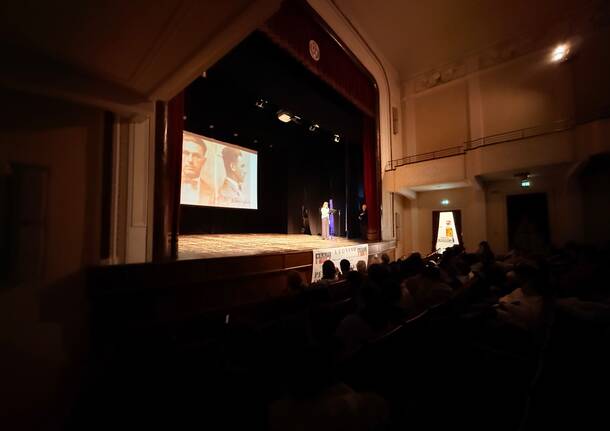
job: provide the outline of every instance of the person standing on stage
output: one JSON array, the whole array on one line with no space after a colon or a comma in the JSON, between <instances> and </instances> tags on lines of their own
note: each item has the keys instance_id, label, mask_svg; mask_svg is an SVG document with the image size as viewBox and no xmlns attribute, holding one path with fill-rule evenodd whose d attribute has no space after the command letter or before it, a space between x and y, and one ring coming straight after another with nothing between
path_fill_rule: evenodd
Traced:
<instances>
[{"instance_id":1,"label":"person standing on stage","mask_svg":"<svg viewBox=\"0 0 610 431\"><path fill-rule=\"evenodd\" d=\"M366 204L362 204L361 211L358 217L359 222L360 226L360 231L362 239L367 240L368 224L368 215L367 206Z\"/></svg>"},{"instance_id":2,"label":"person standing on stage","mask_svg":"<svg viewBox=\"0 0 610 431\"><path fill-rule=\"evenodd\" d=\"M330 239L329 228L329 215L330 211L328 206L328 202L324 201L322 208L320 210L321 214L322 230L322 239L327 240L325 239Z\"/></svg>"}]
</instances>

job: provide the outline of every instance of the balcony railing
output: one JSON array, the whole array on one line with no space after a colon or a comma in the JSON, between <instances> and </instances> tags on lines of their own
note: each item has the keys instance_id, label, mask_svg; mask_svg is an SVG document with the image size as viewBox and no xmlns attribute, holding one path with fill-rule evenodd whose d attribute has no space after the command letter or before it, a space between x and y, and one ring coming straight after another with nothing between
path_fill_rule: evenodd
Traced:
<instances>
[{"instance_id":1,"label":"balcony railing","mask_svg":"<svg viewBox=\"0 0 610 431\"><path fill-rule=\"evenodd\" d=\"M386 170L394 170L398 167L410 164L464 154L468 151L487 146L507 142L539 136L568 130L574 127L575 123L572 119L566 119L543 125L526 128L488 136L466 142L462 145L432 152L424 153L393 160L387 163Z\"/></svg>"},{"instance_id":2,"label":"balcony railing","mask_svg":"<svg viewBox=\"0 0 610 431\"><path fill-rule=\"evenodd\" d=\"M490 145L539 136L563 131L568 130L574 127L574 121L570 119L566 119L543 125L531 127L489 136L465 142L466 151Z\"/></svg>"},{"instance_id":3,"label":"balcony railing","mask_svg":"<svg viewBox=\"0 0 610 431\"><path fill-rule=\"evenodd\" d=\"M385 170L393 170L397 167L409 164L432 160L462 154L466 151L464 146L457 146L449 148L432 152L425 153L409 156L403 158L390 161L387 166Z\"/></svg>"}]
</instances>

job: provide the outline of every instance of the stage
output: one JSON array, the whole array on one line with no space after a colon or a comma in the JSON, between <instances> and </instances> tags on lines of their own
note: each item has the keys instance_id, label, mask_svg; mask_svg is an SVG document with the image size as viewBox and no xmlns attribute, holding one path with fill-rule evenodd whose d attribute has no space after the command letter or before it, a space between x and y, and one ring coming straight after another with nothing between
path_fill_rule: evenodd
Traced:
<instances>
[{"instance_id":1,"label":"stage","mask_svg":"<svg viewBox=\"0 0 610 431\"><path fill-rule=\"evenodd\" d=\"M171 320L181 316L196 315L206 310L213 310L268 300L285 294L287 271L297 271L308 284L312 280L313 249L337 248L362 244L364 241L339 238L323 241L320 236L293 234L208 234L204 235L179 235L179 254L178 259L144 263L100 266L90 269L91 292L97 311L110 321L150 321ZM368 263L385 253L395 260L396 241L368 242Z\"/></svg>"},{"instance_id":2,"label":"stage","mask_svg":"<svg viewBox=\"0 0 610 431\"><path fill-rule=\"evenodd\" d=\"M315 249L343 247L365 243L359 239L348 239L336 237L330 240L324 240L318 235L290 234L209 234L205 235L180 235L178 242L178 260L195 259L204 259L226 257L248 256L305 252L309 252Z\"/></svg>"}]
</instances>

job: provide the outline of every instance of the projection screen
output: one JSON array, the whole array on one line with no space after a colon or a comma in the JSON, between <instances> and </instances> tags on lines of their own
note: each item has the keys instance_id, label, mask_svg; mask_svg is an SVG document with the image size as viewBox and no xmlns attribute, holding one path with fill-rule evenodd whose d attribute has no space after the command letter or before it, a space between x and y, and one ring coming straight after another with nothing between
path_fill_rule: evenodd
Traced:
<instances>
[{"instance_id":1,"label":"projection screen","mask_svg":"<svg viewBox=\"0 0 610 431\"><path fill-rule=\"evenodd\" d=\"M257 152L252 150L185 131L183 135L182 165L181 176L181 204L188 205L250 209L257 209Z\"/></svg>"}]
</instances>

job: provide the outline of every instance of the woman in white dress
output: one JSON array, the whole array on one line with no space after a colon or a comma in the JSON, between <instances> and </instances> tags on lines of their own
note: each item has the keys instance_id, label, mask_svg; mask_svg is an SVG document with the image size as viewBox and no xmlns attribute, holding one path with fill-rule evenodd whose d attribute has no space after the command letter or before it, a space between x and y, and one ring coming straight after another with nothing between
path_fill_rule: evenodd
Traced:
<instances>
[{"instance_id":1,"label":"woman in white dress","mask_svg":"<svg viewBox=\"0 0 610 431\"><path fill-rule=\"evenodd\" d=\"M329 212L328 202L324 201L322 208L320 210L321 214L322 230L322 239L330 239L329 228L329 216L330 210Z\"/></svg>"}]
</instances>

